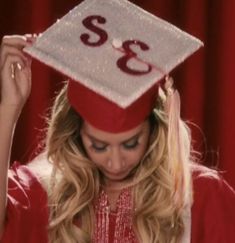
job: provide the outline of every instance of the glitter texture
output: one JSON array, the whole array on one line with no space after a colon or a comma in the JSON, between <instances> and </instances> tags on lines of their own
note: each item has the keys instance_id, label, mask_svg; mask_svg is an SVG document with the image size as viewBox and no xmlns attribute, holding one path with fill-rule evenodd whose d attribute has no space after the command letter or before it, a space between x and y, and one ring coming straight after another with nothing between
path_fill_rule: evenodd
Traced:
<instances>
[{"instance_id":1,"label":"glitter texture","mask_svg":"<svg viewBox=\"0 0 235 243\"><path fill-rule=\"evenodd\" d=\"M134 233L132 220L133 212L132 213L133 208L131 196L131 188L126 188L122 190L122 191L117 202L116 207L116 211L114 212L110 210L110 206L108 201L108 197L105 191L103 189L101 192L98 199L96 200L94 208L95 208L96 222L95 230L94 235L92 242L95 243L139 243Z\"/></svg>"},{"instance_id":2,"label":"glitter texture","mask_svg":"<svg viewBox=\"0 0 235 243\"><path fill-rule=\"evenodd\" d=\"M32 47L25 48L25 52L66 75L70 78L78 81L87 87L119 105L124 108L128 106L137 99L158 81L162 78L194 52L202 45L202 42L165 21L147 12L135 5L125 0L85 0L47 30L39 37ZM147 50L141 50L140 46L133 44L130 47L132 51L136 52L137 57L131 58L127 63L127 69L142 71L146 71L149 65L152 69L150 73L139 75L132 75L121 70L117 65L117 61L126 53L130 56L130 53L124 51L119 45L129 40L137 40L146 44L150 48ZM100 46L88 46L81 41L81 35L85 34L89 34L89 41L94 42L99 41L101 31L105 32L107 36L107 40ZM104 23L98 23L95 19L92 24L98 32L92 31L83 25L83 20L89 16L101 16L107 21Z\"/></svg>"},{"instance_id":3,"label":"glitter texture","mask_svg":"<svg viewBox=\"0 0 235 243\"><path fill-rule=\"evenodd\" d=\"M122 189L116 204L116 208L115 212L111 211L107 193L102 189L100 193L98 198L94 201L94 207L96 219L95 229L92 241L92 243L140 243L135 235L132 222L133 218L133 214L134 206L132 198L132 190L131 186L126 188ZM188 205L183 212L183 219L185 227L184 233L180 243L191 243L191 207Z\"/></svg>"}]
</instances>

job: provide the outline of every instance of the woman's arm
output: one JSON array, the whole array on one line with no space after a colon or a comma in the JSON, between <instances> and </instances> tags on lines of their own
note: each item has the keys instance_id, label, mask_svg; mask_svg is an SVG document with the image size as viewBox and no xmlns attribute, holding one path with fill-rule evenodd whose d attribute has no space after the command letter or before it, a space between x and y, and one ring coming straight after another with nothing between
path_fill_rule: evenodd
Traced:
<instances>
[{"instance_id":1,"label":"woman's arm","mask_svg":"<svg viewBox=\"0 0 235 243\"><path fill-rule=\"evenodd\" d=\"M31 44L27 40L33 41L33 37L19 36L5 36L2 40L0 52L0 237L3 231L5 219L6 200L7 188L7 175L11 151L11 147L14 130L17 121L23 107L29 95L31 88L31 63L30 58L25 56L22 51L24 47Z\"/></svg>"}]
</instances>

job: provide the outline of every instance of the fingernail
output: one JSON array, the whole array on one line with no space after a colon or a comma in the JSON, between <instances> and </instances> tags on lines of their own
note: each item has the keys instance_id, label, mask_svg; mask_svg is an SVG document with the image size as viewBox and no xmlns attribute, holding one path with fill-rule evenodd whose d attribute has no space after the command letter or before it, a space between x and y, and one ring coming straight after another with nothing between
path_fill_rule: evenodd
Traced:
<instances>
[{"instance_id":1,"label":"fingernail","mask_svg":"<svg viewBox=\"0 0 235 243\"><path fill-rule=\"evenodd\" d=\"M31 34L25 34L25 37L28 38L32 38L34 36Z\"/></svg>"},{"instance_id":2,"label":"fingernail","mask_svg":"<svg viewBox=\"0 0 235 243\"><path fill-rule=\"evenodd\" d=\"M32 44L35 42L38 36L35 32L34 34L25 34L26 39L27 43Z\"/></svg>"},{"instance_id":3,"label":"fingernail","mask_svg":"<svg viewBox=\"0 0 235 243\"><path fill-rule=\"evenodd\" d=\"M16 63L16 67L19 68L17 69L21 71L23 68L23 67L20 63Z\"/></svg>"},{"instance_id":4,"label":"fingernail","mask_svg":"<svg viewBox=\"0 0 235 243\"><path fill-rule=\"evenodd\" d=\"M32 44L33 42L33 41L32 37L27 37L26 41L28 41L26 42Z\"/></svg>"}]
</instances>

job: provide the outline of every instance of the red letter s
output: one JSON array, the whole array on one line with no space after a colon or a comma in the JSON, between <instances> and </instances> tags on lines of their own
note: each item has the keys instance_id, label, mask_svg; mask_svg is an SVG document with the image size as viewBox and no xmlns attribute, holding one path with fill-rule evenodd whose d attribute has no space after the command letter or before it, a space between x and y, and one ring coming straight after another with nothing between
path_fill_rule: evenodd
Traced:
<instances>
[{"instance_id":1,"label":"red letter s","mask_svg":"<svg viewBox=\"0 0 235 243\"><path fill-rule=\"evenodd\" d=\"M98 23L102 24L106 23L106 19L104 17L97 15L93 15L85 18L82 22L85 27L95 33L100 37L98 41L94 42L89 41L90 35L85 33L80 36L81 41L86 45L96 47L96 46L100 46L106 42L108 38L108 36L107 32L102 29L97 27L93 22L95 19Z\"/></svg>"}]
</instances>

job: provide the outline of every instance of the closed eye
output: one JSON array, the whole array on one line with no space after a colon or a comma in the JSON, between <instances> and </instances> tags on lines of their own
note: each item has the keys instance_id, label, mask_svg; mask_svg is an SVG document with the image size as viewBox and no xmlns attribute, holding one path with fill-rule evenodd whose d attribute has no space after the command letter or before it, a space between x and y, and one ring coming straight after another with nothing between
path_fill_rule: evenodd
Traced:
<instances>
[{"instance_id":1,"label":"closed eye","mask_svg":"<svg viewBox=\"0 0 235 243\"><path fill-rule=\"evenodd\" d=\"M108 145L98 145L94 143L92 143L91 147L93 147L91 148L97 152L102 152L106 151Z\"/></svg>"},{"instance_id":2,"label":"closed eye","mask_svg":"<svg viewBox=\"0 0 235 243\"><path fill-rule=\"evenodd\" d=\"M123 143L123 147L126 149L130 149L128 150L135 149L139 144L139 142L137 138L136 140Z\"/></svg>"}]
</instances>

